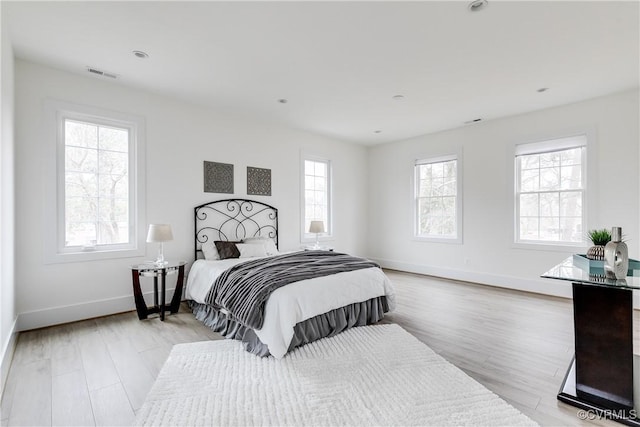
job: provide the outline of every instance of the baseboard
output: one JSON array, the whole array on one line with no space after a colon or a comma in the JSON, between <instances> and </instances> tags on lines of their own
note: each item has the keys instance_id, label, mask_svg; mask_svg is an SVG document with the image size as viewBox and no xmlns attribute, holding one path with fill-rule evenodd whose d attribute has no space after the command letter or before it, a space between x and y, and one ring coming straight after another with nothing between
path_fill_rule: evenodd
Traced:
<instances>
[{"instance_id":1,"label":"baseboard","mask_svg":"<svg viewBox=\"0 0 640 427\"><path fill-rule=\"evenodd\" d=\"M476 272L426 265L414 264L398 261L377 258L371 258L384 268L462 281L504 288L567 298L572 298L572 288L570 282L552 281L548 279L528 279L504 275Z\"/></svg>"},{"instance_id":2,"label":"baseboard","mask_svg":"<svg viewBox=\"0 0 640 427\"><path fill-rule=\"evenodd\" d=\"M91 301L83 303L55 307L34 311L19 313L17 321L17 331L23 331L88 319L98 317L135 310L135 305L133 295L124 296L107 299ZM153 292L145 292L144 295L146 302L153 301ZM174 288L166 288L166 295L170 297L174 293Z\"/></svg>"},{"instance_id":3,"label":"baseboard","mask_svg":"<svg viewBox=\"0 0 640 427\"><path fill-rule=\"evenodd\" d=\"M7 342L3 345L0 361L0 401L3 395L9 370L13 357L17 342L18 333L16 328L17 324L17 318L13 323L9 335Z\"/></svg>"}]
</instances>

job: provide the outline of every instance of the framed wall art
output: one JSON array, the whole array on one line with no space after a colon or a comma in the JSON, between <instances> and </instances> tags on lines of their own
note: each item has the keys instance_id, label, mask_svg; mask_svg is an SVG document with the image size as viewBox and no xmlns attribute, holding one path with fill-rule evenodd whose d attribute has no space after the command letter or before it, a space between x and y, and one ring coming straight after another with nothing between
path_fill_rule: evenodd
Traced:
<instances>
[{"instance_id":1,"label":"framed wall art","mask_svg":"<svg viewBox=\"0 0 640 427\"><path fill-rule=\"evenodd\" d=\"M225 193L234 194L234 165L232 164L204 161L204 192L219 193Z\"/></svg>"}]
</instances>

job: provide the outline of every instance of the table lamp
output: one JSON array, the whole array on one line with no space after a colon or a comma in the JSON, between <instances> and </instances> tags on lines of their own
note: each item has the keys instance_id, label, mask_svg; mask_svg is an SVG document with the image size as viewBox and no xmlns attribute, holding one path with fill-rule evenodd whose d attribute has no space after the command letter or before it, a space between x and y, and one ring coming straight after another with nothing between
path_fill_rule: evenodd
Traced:
<instances>
[{"instance_id":1,"label":"table lamp","mask_svg":"<svg viewBox=\"0 0 640 427\"><path fill-rule=\"evenodd\" d=\"M171 227L169 224L150 224L146 241L149 243L160 243L158 252L158 256L155 262L156 265L161 266L169 263L164 260L163 247L164 242L173 240L173 237Z\"/></svg>"},{"instance_id":2,"label":"table lamp","mask_svg":"<svg viewBox=\"0 0 640 427\"><path fill-rule=\"evenodd\" d=\"M318 249L320 248L319 241L318 237L320 233L324 233L325 232L324 225L323 221L320 220L310 221L309 233L315 233L316 235L316 240L315 244L314 249Z\"/></svg>"}]
</instances>

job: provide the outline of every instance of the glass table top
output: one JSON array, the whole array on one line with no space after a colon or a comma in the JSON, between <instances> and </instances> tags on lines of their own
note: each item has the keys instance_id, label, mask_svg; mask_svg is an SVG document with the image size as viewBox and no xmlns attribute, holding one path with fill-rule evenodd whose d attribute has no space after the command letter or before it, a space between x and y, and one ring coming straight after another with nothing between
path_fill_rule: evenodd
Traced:
<instances>
[{"instance_id":1,"label":"glass table top","mask_svg":"<svg viewBox=\"0 0 640 427\"><path fill-rule=\"evenodd\" d=\"M131 269L140 271L151 270L173 269L187 264L185 261L168 261L163 265L159 265L152 261L147 261L147 262L130 266Z\"/></svg>"},{"instance_id":2,"label":"glass table top","mask_svg":"<svg viewBox=\"0 0 640 427\"><path fill-rule=\"evenodd\" d=\"M583 255L574 255L569 257L540 276L545 278L569 281L579 283L583 283L601 286L629 289L640 289L640 261L630 259L629 264L629 269L626 278L621 280L607 278L605 274L604 265L604 261L595 261L589 260Z\"/></svg>"}]
</instances>

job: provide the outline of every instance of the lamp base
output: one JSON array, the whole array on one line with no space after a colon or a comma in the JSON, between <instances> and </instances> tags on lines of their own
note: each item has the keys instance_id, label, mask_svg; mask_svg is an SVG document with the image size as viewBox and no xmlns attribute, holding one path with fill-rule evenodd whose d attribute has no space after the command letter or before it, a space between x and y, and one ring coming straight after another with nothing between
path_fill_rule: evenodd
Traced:
<instances>
[{"instance_id":1,"label":"lamp base","mask_svg":"<svg viewBox=\"0 0 640 427\"><path fill-rule=\"evenodd\" d=\"M155 265L160 267L164 266L168 264L168 261L165 261L163 251L163 242L161 242L159 248L157 259L154 262Z\"/></svg>"}]
</instances>

